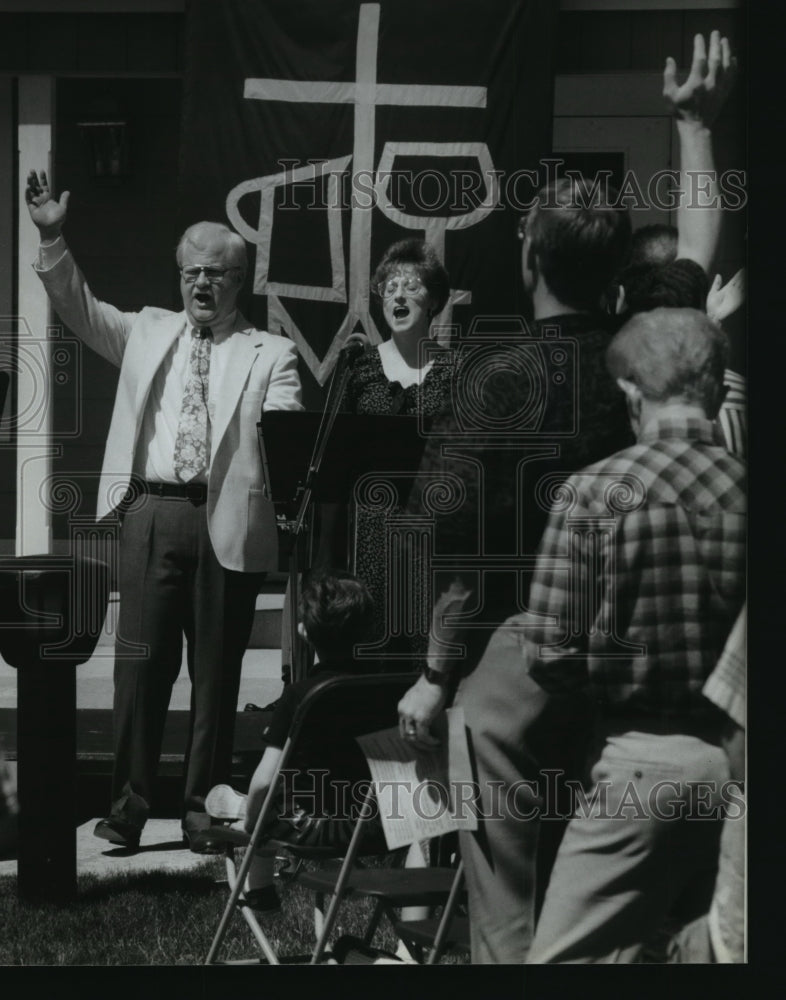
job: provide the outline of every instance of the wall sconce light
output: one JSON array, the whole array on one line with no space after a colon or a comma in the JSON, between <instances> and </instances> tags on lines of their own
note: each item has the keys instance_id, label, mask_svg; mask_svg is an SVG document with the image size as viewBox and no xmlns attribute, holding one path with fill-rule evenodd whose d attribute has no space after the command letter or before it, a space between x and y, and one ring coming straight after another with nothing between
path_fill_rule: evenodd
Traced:
<instances>
[{"instance_id":1,"label":"wall sconce light","mask_svg":"<svg viewBox=\"0 0 786 1000\"><path fill-rule=\"evenodd\" d=\"M88 168L93 179L98 182L119 183L130 174L128 127L128 122L116 102L110 98L94 102L90 110L81 121L77 122L88 157Z\"/></svg>"}]
</instances>

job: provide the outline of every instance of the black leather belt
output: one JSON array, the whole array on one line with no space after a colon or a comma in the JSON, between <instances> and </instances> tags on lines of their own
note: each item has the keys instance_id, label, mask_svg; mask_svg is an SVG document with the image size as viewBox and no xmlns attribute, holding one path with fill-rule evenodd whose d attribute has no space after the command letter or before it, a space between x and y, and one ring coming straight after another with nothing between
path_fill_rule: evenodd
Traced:
<instances>
[{"instance_id":1,"label":"black leather belt","mask_svg":"<svg viewBox=\"0 0 786 1000\"><path fill-rule=\"evenodd\" d=\"M192 483L182 484L135 480L131 488L139 493L145 493L164 498L176 498L185 499L199 503L205 502L207 498L207 483Z\"/></svg>"}]
</instances>

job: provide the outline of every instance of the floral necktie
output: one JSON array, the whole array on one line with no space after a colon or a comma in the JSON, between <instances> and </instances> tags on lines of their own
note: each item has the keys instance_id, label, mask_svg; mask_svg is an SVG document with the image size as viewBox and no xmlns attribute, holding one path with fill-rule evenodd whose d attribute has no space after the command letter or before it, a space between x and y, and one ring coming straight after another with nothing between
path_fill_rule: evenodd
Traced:
<instances>
[{"instance_id":1,"label":"floral necktie","mask_svg":"<svg viewBox=\"0 0 786 1000\"><path fill-rule=\"evenodd\" d=\"M189 374L183 398L174 450L174 471L178 478L187 483L207 468L210 448L209 436L208 397L212 332L209 327L192 329L192 338L189 363Z\"/></svg>"}]
</instances>

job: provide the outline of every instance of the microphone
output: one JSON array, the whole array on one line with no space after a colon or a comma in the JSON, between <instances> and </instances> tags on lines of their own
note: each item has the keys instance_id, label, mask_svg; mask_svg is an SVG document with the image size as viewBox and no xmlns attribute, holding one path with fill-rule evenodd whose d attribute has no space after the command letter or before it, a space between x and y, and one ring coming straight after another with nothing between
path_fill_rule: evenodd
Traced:
<instances>
[{"instance_id":1,"label":"microphone","mask_svg":"<svg viewBox=\"0 0 786 1000\"><path fill-rule=\"evenodd\" d=\"M348 339L345 345L339 352L339 360L346 364L351 365L363 352L366 346L370 344L369 338L363 334L359 333L353 333Z\"/></svg>"}]
</instances>

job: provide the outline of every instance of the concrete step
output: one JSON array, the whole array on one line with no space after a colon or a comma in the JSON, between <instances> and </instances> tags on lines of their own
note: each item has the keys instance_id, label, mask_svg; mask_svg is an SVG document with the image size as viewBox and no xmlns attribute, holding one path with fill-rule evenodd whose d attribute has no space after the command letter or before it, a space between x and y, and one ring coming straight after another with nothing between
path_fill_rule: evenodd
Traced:
<instances>
[{"instance_id":1,"label":"concrete step","mask_svg":"<svg viewBox=\"0 0 786 1000\"><path fill-rule=\"evenodd\" d=\"M248 645L249 649L281 649L282 614L284 601L284 592L268 591L264 591L257 595L254 621ZM97 644L102 647L113 647L117 620L119 612L119 594L115 591L110 594L107 615L102 633Z\"/></svg>"},{"instance_id":2,"label":"concrete step","mask_svg":"<svg viewBox=\"0 0 786 1000\"><path fill-rule=\"evenodd\" d=\"M89 874L115 876L121 873L135 873L153 870L179 872L204 870L206 874L215 869L215 859L192 853L182 843L180 819L151 818L145 825L139 851L127 851L93 836L93 831L100 815L80 825L76 831L77 875ZM15 876L17 872L17 861L13 858L0 860L0 876Z\"/></svg>"},{"instance_id":3,"label":"concrete step","mask_svg":"<svg viewBox=\"0 0 786 1000\"><path fill-rule=\"evenodd\" d=\"M247 649L243 659L238 705L238 710L242 711L246 703L264 706L276 699L281 693L283 686L281 678L281 651L270 649ZM99 645L90 660L76 669L76 701L78 709L111 708L113 699L113 681L114 653L111 645L103 647ZM180 673L173 687L169 709L188 711L190 704L191 686L184 653ZM0 659L0 708L16 708L16 671Z\"/></svg>"},{"instance_id":4,"label":"concrete step","mask_svg":"<svg viewBox=\"0 0 786 1000\"><path fill-rule=\"evenodd\" d=\"M111 775L114 758L113 743L113 714L111 709L78 709L76 713L76 743L77 775L81 778L98 777ZM235 721L231 770L233 778L247 782L263 753L265 746L262 734L271 717L270 711L237 711ZM183 710L171 710L167 715L156 774L158 779L182 778L185 752L190 724L190 712ZM0 708L0 743L6 765L15 768L18 757L19 722L16 710Z\"/></svg>"},{"instance_id":5,"label":"concrete step","mask_svg":"<svg viewBox=\"0 0 786 1000\"><path fill-rule=\"evenodd\" d=\"M281 581L273 581L272 586L267 581L257 599L257 608L250 642L243 659L238 706L240 712L248 702L262 706L269 704L279 696L283 686L281 676L281 621L284 596ZM113 696L114 640L119 604L118 594L114 592L110 597L104 628L91 658L77 669L77 709L111 708ZM191 688L184 645L183 656L180 674L173 687L170 709L188 711ZM7 665L0 656L0 708L16 708L16 670Z\"/></svg>"},{"instance_id":6,"label":"concrete step","mask_svg":"<svg viewBox=\"0 0 786 1000\"><path fill-rule=\"evenodd\" d=\"M257 597L256 609L251 634L248 645L249 649L281 649L281 638L284 597L283 591L281 594L273 593L260 593Z\"/></svg>"}]
</instances>

